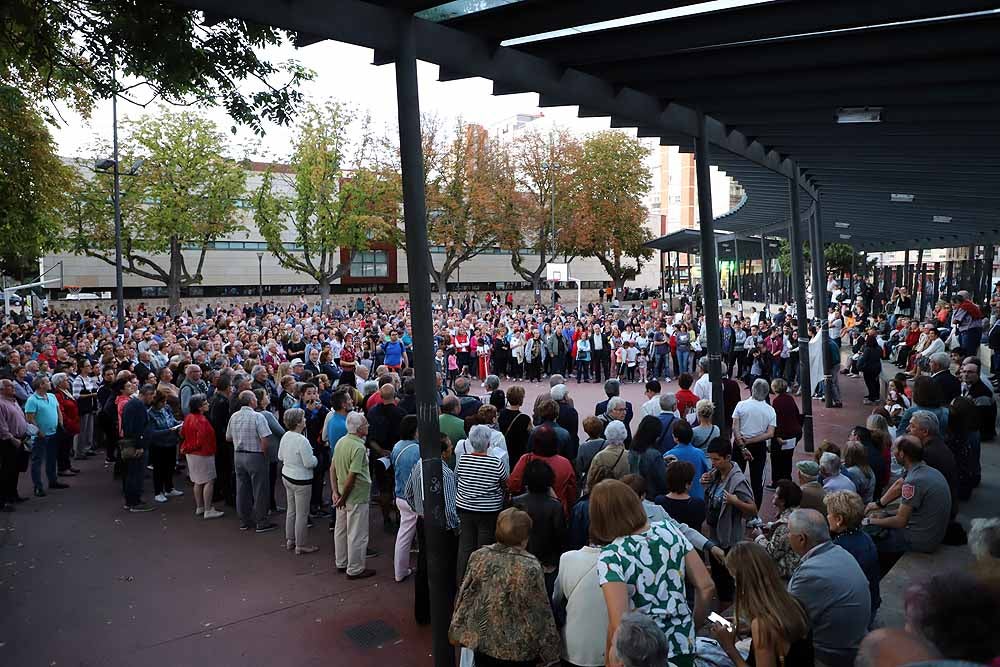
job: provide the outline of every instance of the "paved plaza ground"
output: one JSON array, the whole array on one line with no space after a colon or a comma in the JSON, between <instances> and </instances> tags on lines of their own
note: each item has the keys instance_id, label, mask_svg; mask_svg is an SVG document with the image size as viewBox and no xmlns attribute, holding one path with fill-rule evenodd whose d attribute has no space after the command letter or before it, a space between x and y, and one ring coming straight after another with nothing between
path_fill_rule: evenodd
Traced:
<instances>
[{"instance_id":1,"label":"paved plaza ground","mask_svg":"<svg viewBox=\"0 0 1000 667\"><path fill-rule=\"evenodd\" d=\"M178 475L179 487L188 493L144 515L123 512L119 487L98 457L81 464L82 474L69 481L73 488L21 504L15 513L0 514L0 609L4 610L0 633L0 665L15 667L241 665L380 665L406 666L429 665L430 630L413 623L413 584L394 582L391 561L393 537L383 532L377 510L372 512L372 544L381 554L368 563L379 572L374 578L353 582L336 573L332 559L332 540L325 521L317 521L310 534L322 551L310 556L295 556L284 550L281 530L261 535L240 532L233 508L219 521L195 520L187 481ZM817 437L844 441L851 425L862 422L869 409L861 405L863 382L842 378L845 409L827 410L815 401ZM601 385L569 383L571 395L583 417L604 397ZM637 407L644 400L642 384L625 385L622 395ZM526 407L546 385L528 383ZM22 475L21 495L30 495L30 481ZM145 499L152 499L151 481L147 479ZM983 472L996 480L996 469Z\"/></svg>"}]
</instances>

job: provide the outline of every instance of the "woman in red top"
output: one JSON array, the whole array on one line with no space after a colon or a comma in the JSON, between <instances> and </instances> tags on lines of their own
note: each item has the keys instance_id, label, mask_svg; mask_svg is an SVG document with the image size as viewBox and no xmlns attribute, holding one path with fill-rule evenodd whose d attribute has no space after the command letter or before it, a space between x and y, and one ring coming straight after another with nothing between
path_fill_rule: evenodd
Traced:
<instances>
[{"instance_id":1,"label":"woman in red top","mask_svg":"<svg viewBox=\"0 0 1000 667\"><path fill-rule=\"evenodd\" d=\"M214 481L216 477L215 461L216 441L214 429L206 416L209 406L206 396L202 394L196 394L190 398L190 411L181 428L181 453L185 454L189 476L194 485L194 496L196 503L196 516L203 515L205 519L213 519L223 516L224 512L215 510L213 503Z\"/></svg>"},{"instance_id":2,"label":"woman in red top","mask_svg":"<svg viewBox=\"0 0 1000 667\"><path fill-rule=\"evenodd\" d=\"M533 450L521 456L510 475L508 482L508 489L512 496L521 493L524 488L524 472L528 462L534 459L542 460L550 466L555 476L555 480L552 487L557 497L563 505L564 513L569 516L570 509L577 499L577 487L575 471L571 462L566 458L557 454L558 447L554 430L547 425L540 427L533 432L530 442Z\"/></svg>"},{"instance_id":3,"label":"woman in red top","mask_svg":"<svg viewBox=\"0 0 1000 667\"><path fill-rule=\"evenodd\" d=\"M56 373L52 378L52 383L59 407L62 413L62 429L58 436L59 440L58 449L58 460L59 474L63 476L73 476L80 471L72 467L71 458L75 438L80 432L80 420L78 406L72 394L69 375L65 373Z\"/></svg>"}]
</instances>

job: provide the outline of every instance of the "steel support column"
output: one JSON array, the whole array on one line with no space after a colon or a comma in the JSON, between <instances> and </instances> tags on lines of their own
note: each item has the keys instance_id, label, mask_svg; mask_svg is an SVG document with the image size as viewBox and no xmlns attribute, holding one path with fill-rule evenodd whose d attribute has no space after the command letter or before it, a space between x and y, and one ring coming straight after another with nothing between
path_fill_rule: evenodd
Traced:
<instances>
[{"instance_id":1,"label":"steel support column","mask_svg":"<svg viewBox=\"0 0 1000 667\"><path fill-rule=\"evenodd\" d=\"M434 361L432 304L428 266L429 260L415 39L412 16L400 21L395 63L405 229L412 322L416 399L424 497L424 511L433 649L435 667L454 667L455 652L448 638L452 601L448 594L455 573L447 570L445 535L446 530L443 479Z\"/></svg>"},{"instance_id":2,"label":"steel support column","mask_svg":"<svg viewBox=\"0 0 1000 667\"><path fill-rule=\"evenodd\" d=\"M914 305L914 314L918 320L922 319L923 305L925 300L924 295L924 290L926 273L924 268L923 257L924 252L922 247L918 251L916 264L913 269L913 280L914 288L911 293L911 298ZM919 292L919 301L917 296Z\"/></svg>"},{"instance_id":3,"label":"steel support column","mask_svg":"<svg viewBox=\"0 0 1000 667\"><path fill-rule=\"evenodd\" d=\"M825 387L824 394L824 401L827 408L833 407L834 403L832 394L830 390L834 362L826 352L830 345L829 326L830 322L826 300L824 243L822 234L821 201L816 200L810 227L810 247L816 249L811 255L814 272L818 279L814 289L814 304L818 314Z\"/></svg>"},{"instance_id":4,"label":"steel support column","mask_svg":"<svg viewBox=\"0 0 1000 667\"><path fill-rule=\"evenodd\" d=\"M995 245L989 244L984 247L983 282L982 300L988 303L991 297L993 290L993 266L995 258Z\"/></svg>"},{"instance_id":5,"label":"steel support column","mask_svg":"<svg viewBox=\"0 0 1000 667\"><path fill-rule=\"evenodd\" d=\"M761 236L761 255L762 277L762 290L765 313L769 313L769 300L767 271L768 269L766 255L766 235L762 229Z\"/></svg>"},{"instance_id":6,"label":"steel support column","mask_svg":"<svg viewBox=\"0 0 1000 667\"><path fill-rule=\"evenodd\" d=\"M812 403L813 384L810 377L808 321L805 284L805 270L802 253L794 251L802 247L799 190L795 180L789 179L791 213L789 227L789 238L791 266L791 279L799 337L801 413L803 421L803 437L805 451L811 453L814 449Z\"/></svg>"},{"instance_id":7,"label":"steel support column","mask_svg":"<svg viewBox=\"0 0 1000 667\"><path fill-rule=\"evenodd\" d=\"M723 399L720 320L718 296L719 292L719 277L716 271L716 243L714 227L710 173L710 163L709 144L703 114L699 114L699 132L695 140L696 184L700 226L702 278L705 324L707 331L709 370L709 376L712 389L712 400L715 405L714 420L726 437L725 418L725 409Z\"/></svg>"},{"instance_id":8,"label":"steel support column","mask_svg":"<svg viewBox=\"0 0 1000 667\"><path fill-rule=\"evenodd\" d=\"M954 259L952 259L947 262L946 278L945 299L950 302L952 294L952 289L954 270Z\"/></svg>"},{"instance_id":9,"label":"steel support column","mask_svg":"<svg viewBox=\"0 0 1000 667\"><path fill-rule=\"evenodd\" d=\"M904 255L904 263L903 270L902 285L910 294L912 299L913 292L910 279L910 252L907 248Z\"/></svg>"}]
</instances>

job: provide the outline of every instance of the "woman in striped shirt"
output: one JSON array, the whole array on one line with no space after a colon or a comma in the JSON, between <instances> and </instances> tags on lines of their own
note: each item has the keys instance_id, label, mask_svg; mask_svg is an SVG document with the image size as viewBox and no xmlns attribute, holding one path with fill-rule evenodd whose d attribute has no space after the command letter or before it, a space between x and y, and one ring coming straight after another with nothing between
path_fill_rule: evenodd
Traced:
<instances>
[{"instance_id":1,"label":"woman in striped shirt","mask_svg":"<svg viewBox=\"0 0 1000 667\"><path fill-rule=\"evenodd\" d=\"M484 425L475 425L470 431L468 438L472 451L461 457L456 465L457 489L456 503L461 527L458 561L458 582L462 581L470 555L478 548L494 542L497 516L503 505L508 476L508 469L502 460L488 454L491 437L490 428Z\"/></svg>"}]
</instances>

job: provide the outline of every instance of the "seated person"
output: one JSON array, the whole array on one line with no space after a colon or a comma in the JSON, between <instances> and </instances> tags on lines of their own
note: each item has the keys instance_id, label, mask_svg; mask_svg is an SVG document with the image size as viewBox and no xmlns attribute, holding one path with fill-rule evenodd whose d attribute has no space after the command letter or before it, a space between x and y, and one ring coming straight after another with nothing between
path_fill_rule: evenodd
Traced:
<instances>
[{"instance_id":1,"label":"seated person","mask_svg":"<svg viewBox=\"0 0 1000 667\"><path fill-rule=\"evenodd\" d=\"M701 449L692 445L693 430L690 424L684 420L676 420L671 427L675 446L664 454L665 459L672 458L682 461L686 461L692 465L695 471L695 476L690 491L691 496L700 500L704 500L704 490L701 484L700 479L703 474L709 471L710 467L707 462L705 454Z\"/></svg>"},{"instance_id":2,"label":"seated person","mask_svg":"<svg viewBox=\"0 0 1000 667\"><path fill-rule=\"evenodd\" d=\"M695 470L690 462L679 460L674 460L667 465L666 474L668 494L660 496L655 500L675 521L699 530L704 522L706 514L706 507L703 499L694 498L690 493L695 476Z\"/></svg>"},{"instance_id":3,"label":"seated person","mask_svg":"<svg viewBox=\"0 0 1000 667\"><path fill-rule=\"evenodd\" d=\"M847 491L836 491L824 497L827 510L827 518L833 542L848 551L855 558L868 580L871 599L871 613L873 621L881 601L879 584L880 578L879 561L875 544L869 535L862 530L861 523L864 517L864 504L858 494Z\"/></svg>"},{"instance_id":4,"label":"seated person","mask_svg":"<svg viewBox=\"0 0 1000 667\"><path fill-rule=\"evenodd\" d=\"M820 474L825 492L830 493L834 491L843 490L857 491L855 484L850 478L843 474L841 460L840 456L832 452L826 452L822 454L819 462Z\"/></svg>"},{"instance_id":5,"label":"seated person","mask_svg":"<svg viewBox=\"0 0 1000 667\"><path fill-rule=\"evenodd\" d=\"M947 482L941 473L923 462L924 449L917 437L906 435L898 437L894 447L896 460L905 470L905 476L896 482L877 500L867 506L863 524L888 529L874 538L880 556L882 577L907 550L927 553L935 551L944 539L951 516L951 493ZM899 498L900 504L895 515L887 515L882 510Z\"/></svg>"}]
</instances>

